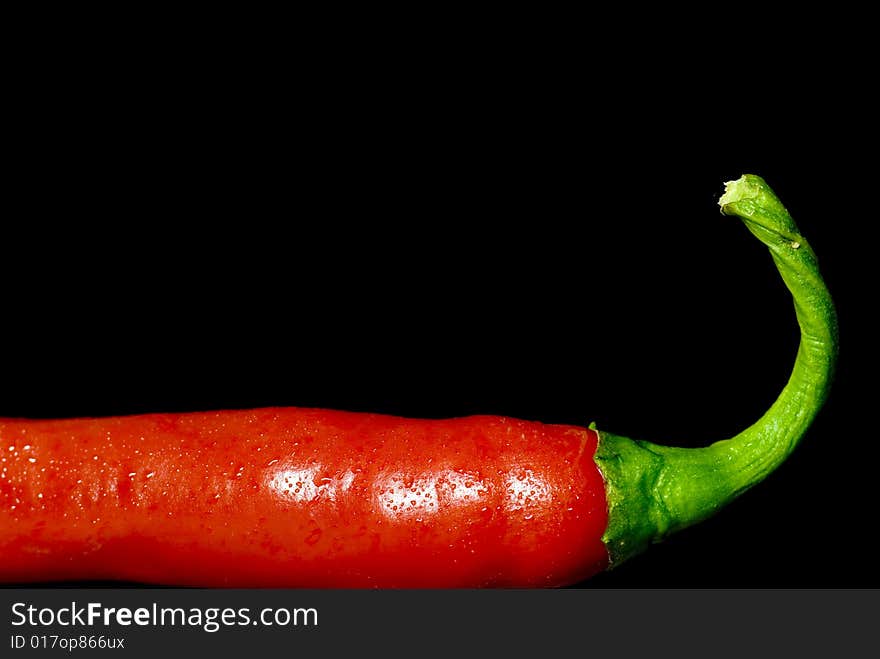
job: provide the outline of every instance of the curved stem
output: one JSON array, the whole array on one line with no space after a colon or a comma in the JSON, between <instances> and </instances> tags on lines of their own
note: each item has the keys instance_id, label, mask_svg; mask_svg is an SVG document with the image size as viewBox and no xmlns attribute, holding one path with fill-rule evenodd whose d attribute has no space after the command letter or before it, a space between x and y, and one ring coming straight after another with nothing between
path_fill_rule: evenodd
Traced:
<instances>
[{"instance_id":1,"label":"curved stem","mask_svg":"<svg viewBox=\"0 0 880 659\"><path fill-rule=\"evenodd\" d=\"M791 377L773 406L754 424L734 437L704 448L690 449L654 445L601 432L596 461L605 478L609 505L609 524L604 539L614 566L671 533L705 519L775 470L793 451L827 398L837 354L837 319L831 297L819 273L816 256L777 197L761 177L748 175L728 184L720 202L723 214L739 216L749 230L770 249L771 255L792 296L802 337Z\"/></svg>"}]
</instances>

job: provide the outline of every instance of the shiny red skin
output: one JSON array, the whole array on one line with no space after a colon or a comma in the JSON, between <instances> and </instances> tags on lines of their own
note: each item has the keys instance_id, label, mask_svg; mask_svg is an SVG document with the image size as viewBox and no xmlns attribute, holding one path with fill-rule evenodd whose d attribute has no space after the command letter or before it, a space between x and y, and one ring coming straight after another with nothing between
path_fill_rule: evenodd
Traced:
<instances>
[{"instance_id":1,"label":"shiny red skin","mask_svg":"<svg viewBox=\"0 0 880 659\"><path fill-rule=\"evenodd\" d=\"M293 408L44 421L0 419L0 583L79 580L124 580L158 584L221 587L410 588L558 586L578 582L607 567L607 552L601 540L608 519L604 483L593 459L598 437L591 429L486 416L443 420L416 420L380 415Z\"/></svg>"}]
</instances>

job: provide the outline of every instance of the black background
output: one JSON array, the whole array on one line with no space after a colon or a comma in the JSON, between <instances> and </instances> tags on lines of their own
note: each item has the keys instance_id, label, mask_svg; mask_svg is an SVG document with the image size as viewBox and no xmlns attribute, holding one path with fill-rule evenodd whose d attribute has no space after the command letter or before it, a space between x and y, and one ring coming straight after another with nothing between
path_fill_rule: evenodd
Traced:
<instances>
[{"instance_id":1,"label":"black background","mask_svg":"<svg viewBox=\"0 0 880 659\"><path fill-rule=\"evenodd\" d=\"M440 61L402 67L398 56L374 65L344 60L327 76L303 64L265 77L227 61L156 68L150 60L111 70L54 61L17 101L21 116L13 131L18 142L3 229L0 415L43 418L290 405L439 417L484 413L584 425L661 443L697 446L737 433L769 407L790 373L798 340L792 305L766 251L737 220L720 215L716 202L725 182L747 172L761 174L782 198L816 251L840 312L842 359L831 399L794 456L775 474L715 518L680 534L617 570L589 581L600 586L879 586L874 547L864 536L876 518L876 439L863 408L875 397L864 383L871 329L862 315L876 297L866 278L874 251L867 236L875 185L868 165L873 146L862 84L830 70L803 89L781 69L755 73L748 88L676 83L663 66L613 72L486 58L481 65Z\"/></svg>"}]
</instances>

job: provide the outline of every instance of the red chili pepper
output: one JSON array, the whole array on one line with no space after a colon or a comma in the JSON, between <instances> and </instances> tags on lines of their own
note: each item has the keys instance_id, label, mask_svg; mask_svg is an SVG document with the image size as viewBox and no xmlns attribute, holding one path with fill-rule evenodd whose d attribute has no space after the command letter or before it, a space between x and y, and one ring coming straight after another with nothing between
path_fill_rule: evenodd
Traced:
<instances>
[{"instance_id":1,"label":"red chili pepper","mask_svg":"<svg viewBox=\"0 0 880 659\"><path fill-rule=\"evenodd\" d=\"M768 414L735 438L693 451L652 445L589 429L486 416L447 420L411 420L388 416L290 408L49 421L0 420L0 582L112 579L166 584L216 586L375 587L552 586L575 583L625 559L676 530L707 517L775 469L792 450L825 400L836 355L835 314L811 251L786 212L761 178L746 177L730 185L722 201L724 211L738 215L769 248L795 300L803 338L792 378Z\"/></svg>"},{"instance_id":2,"label":"red chili pepper","mask_svg":"<svg viewBox=\"0 0 880 659\"><path fill-rule=\"evenodd\" d=\"M262 586L359 587L557 585L578 581L605 567L608 555L600 538L607 524L603 480L593 460L597 434L587 429L485 417L440 421L417 421L377 415L285 408L176 415L153 415L92 420L3 422L0 426L7 476L0 486L7 507L0 536L1 580L123 579L142 582L222 586Z\"/></svg>"}]
</instances>

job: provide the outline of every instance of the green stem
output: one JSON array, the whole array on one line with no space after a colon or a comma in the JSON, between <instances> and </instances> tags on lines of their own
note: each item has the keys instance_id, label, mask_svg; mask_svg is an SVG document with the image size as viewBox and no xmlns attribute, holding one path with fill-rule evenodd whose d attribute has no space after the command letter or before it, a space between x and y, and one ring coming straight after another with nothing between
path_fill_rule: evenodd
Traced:
<instances>
[{"instance_id":1,"label":"green stem","mask_svg":"<svg viewBox=\"0 0 880 659\"><path fill-rule=\"evenodd\" d=\"M601 432L595 459L605 478L609 509L609 524L604 538L613 566L645 549L652 542L658 542L671 533L705 519L774 471L793 451L827 398L837 353L837 323L833 303L818 270L816 256L777 197L760 177L748 175L728 184L720 202L723 214L739 216L748 228L768 249L792 297L802 337L791 377L773 406L753 425L734 437L704 448L688 449L656 445Z\"/></svg>"}]
</instances>

